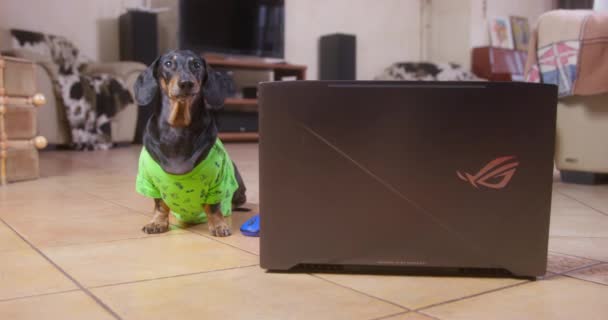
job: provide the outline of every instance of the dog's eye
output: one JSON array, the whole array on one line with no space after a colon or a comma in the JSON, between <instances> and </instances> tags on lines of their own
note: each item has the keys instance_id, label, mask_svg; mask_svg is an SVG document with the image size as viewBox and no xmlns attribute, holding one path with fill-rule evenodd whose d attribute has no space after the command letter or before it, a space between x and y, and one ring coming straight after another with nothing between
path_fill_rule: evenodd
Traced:
<instances>
[{"instance_id":1,"label":"dog's eye","mask_svg":"<svg viewBox=\"0 0 608 320\"><path fill-rule=\"evenodd\" d=\"M172 61L169 60L164 62L164 66L168 68L172 67L173 64Z\"/></svg>"},{"instance_id":2,"label":"dog's eye","mask_svg":"<svg viewBox=\"0 0 608 320\"><path fill-rule=\"evenodd\" d=\"M196 61L193 61L192 63L192 67L195 69L199 69L201 66L200 62Z\"/></svg>"}]
</instances>

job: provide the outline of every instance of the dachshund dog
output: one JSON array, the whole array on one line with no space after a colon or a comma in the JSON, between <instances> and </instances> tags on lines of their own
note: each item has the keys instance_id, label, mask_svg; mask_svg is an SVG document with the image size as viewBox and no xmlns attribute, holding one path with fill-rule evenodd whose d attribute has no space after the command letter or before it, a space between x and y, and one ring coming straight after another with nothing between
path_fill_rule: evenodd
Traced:
<instances>
[{"instance_id":1,"label":"dachshund dog","mask_svg":"<svg viewBox=\"0 0 608 320\"><path fill-rule=\"evenodd\" d=\"M169 213L172 212L177 219L186 224L195 224L208 222L209 230L214 236L223 237L231 235L231 230L223 217L230 215L233 209L244 204L246 200L244 183L236 167L229 157L217 135L217 127L213 113L223 106L229 82L220 73L213 71L203 58L191 51L172 51L157 58L138 78L134 86L135 98L138 105L153 108L153 113L147 123L143 137L144 146L140 155L136 189L138 193L154 199L155 214L151 222L143 226L142 230L147 233L161 233L169 230Z\"/></svg>"}]
</instances>

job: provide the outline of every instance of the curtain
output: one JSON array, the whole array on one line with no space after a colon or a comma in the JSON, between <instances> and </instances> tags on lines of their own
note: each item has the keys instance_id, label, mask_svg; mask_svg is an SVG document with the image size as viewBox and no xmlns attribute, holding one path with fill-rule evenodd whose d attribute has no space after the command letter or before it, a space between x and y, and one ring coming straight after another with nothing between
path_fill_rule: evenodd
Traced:
<instances>
[{"instance_id":1,"label":"curtain","mask_svg":"<svg viewBox=\"0 0 608 320\"><path fill-rule=\"evenodd\" d=\"M593 9L593 4L594 0L558 0L558 9Z\"/></svg>"},{"instance_id":2,"label":"curtain","mask_svg":"<svg viewBox=\"0 0 608 320\"><path fill-rule=\"evenodd\" d=\"M608 11L608 0L595 0L594 3L594 10L599 11Z\"/></svg>"}]
</instances>

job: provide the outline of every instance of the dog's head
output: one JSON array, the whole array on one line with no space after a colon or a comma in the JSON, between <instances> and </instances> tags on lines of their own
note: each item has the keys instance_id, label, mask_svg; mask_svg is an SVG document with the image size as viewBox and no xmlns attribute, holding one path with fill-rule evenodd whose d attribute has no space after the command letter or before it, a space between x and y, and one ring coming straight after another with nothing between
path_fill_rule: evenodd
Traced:
<instances>
[{"instance_id":1,"label":"dog's head","mask_svg":"<svg viewBox=\"0 0 608 320\"><path fill-rule=\"evenodd\" d=\"M210 68L202 57L189 50L177 50L165 54L156 59L138 78L134 86L135 98L138 104L142 106L150 105L161 93L169 103L161 103L160 115L171 127L188 127L192 122L193 115L204 114L199 108L205 108L218 109L222 107L226 94L227 82L221 75Z\"/></svg>"}]
</instances>

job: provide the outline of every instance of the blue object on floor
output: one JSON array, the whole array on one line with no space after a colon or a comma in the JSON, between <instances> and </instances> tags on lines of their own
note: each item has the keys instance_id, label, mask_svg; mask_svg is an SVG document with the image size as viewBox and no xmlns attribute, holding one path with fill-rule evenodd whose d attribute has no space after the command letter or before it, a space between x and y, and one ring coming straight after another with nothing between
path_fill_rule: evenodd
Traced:
<instances>
[{"instance_id":1,"label":"blue object on floor","mask_svg":"<svg viewBox=\"0 0 608 320\"><path fill-rule=\"evenodd\" d=\"M259 214L256 215L252 217L243 224L240 229L243 235L253 237L259 237L260 227Z\"/></svg>"}]
</instances>

